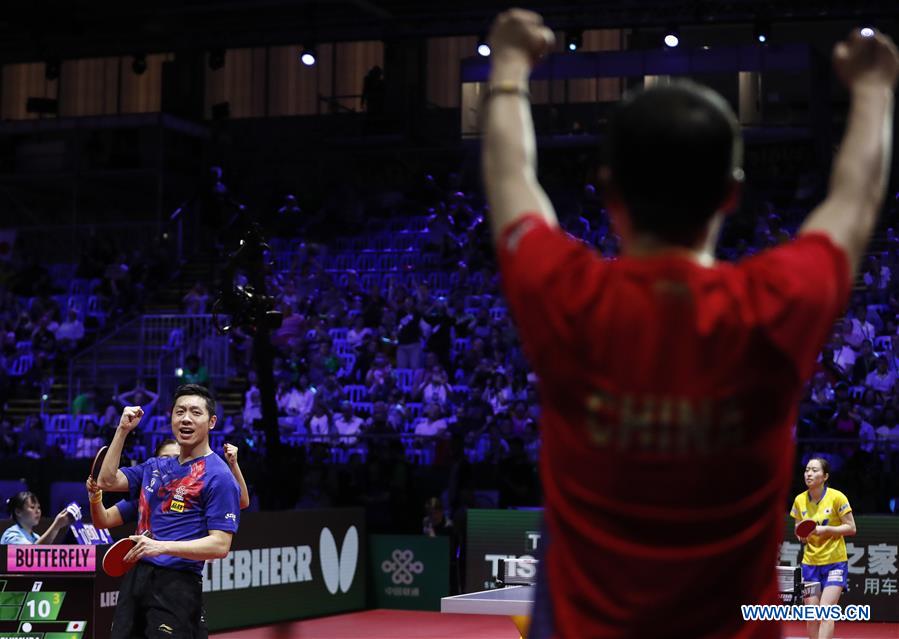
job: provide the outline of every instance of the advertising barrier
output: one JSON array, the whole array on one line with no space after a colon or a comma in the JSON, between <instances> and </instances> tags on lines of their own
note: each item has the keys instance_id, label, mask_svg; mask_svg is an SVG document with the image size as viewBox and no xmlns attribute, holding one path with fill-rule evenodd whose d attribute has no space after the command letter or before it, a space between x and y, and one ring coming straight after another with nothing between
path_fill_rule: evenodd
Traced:
<instances>
[{"instance_id":1,"label":"advertising barrier","mask_svg":"<svg viewBox=\"0 0 899 639\"><path fill-rule=\"evenodd\" d=\"M203 577L204 598L209 629L213 631L360 610L366 606L366 537L363 509L324 509L313 510L245 513L241 518L240 527L227 558L206 562Z\"/></svg>"},{"instance_id":2,"label":"advertising barrier","mask_svg":"<svg viewBox=\"0 0 899 639\"><path fill-rule=\"evenodd\" d=\"M499 559L536 558L541 536L540 529L543 511L530 510L469 509L468 513L465 588L466 592L476 592L493 587L493 577L497 569ZM523 565L515 569L526 571L534 570L531 566ZM528 578L529 574L520 574L524 578Z\"/></svg>"},{"instance_id":3,"label":"advertising barrier","mask_svg":"<svg viewBox=\"0 0 899 639\"><path fill-rule=\"evenodd\" d=\"M430 537L422 535L371 535L370 540L370 566L372 578L374 608L440 611L440 598L449 595L449 537Z\"/></svg>"},{"instance_id":4,"label":"advertising barrier","mask_svg":"<svg viewBox=\"0 0 899 639\"><path fill-rule=\"evenodd\" d=\"M849 589L841 596L840 605L870 605L871 621L899 622L899 516L856 516L858 535L846 539L848 559ZM466 565L465 592L473 592L492 587L492 577L499 559L522 557L536 557L540 541L541 512L531 511L473 509L468 511L468 547ZM787 518L779 559L782 566L799 563L801 547L793 533L794 521ZM530 570L529 566L522 566L520 570Z\"/></svg>"},{"instance_id":5,"label":"advertising barrier","mask_svg":"<svg viewBox=\"0 0 899 639\"><path fill-rule=\"evenodd\" d=\"M367 539L362 508L244 513L227 558L206 562L203 577L204 600L209 629L213 631L360 610L366 606ZM59 545L55 546L0 546L0 635L19 632L46 632L45 639L84 639L107 637L118 598L119 580L108 576L98 567L108 546ZM128 531L124 528L115 530L117 538Z\"/></svg>"},{"instance_id":6,"label":"advertising barrier","mask_svg":"<svg viewBox=\"0 0 899 639\"><path fill-rule=\"evenodd\" d=\"M897 554L899 550L899 516L857 516L856 521L857 535L846 539L848 574L849 585L840 598L840 605L870 605L871 621L899 621L899 564ZM794 534L795 521L788 517L780 552L780 565L794 565L801 562L801 546Z\"/></svg>"}]
</instances>

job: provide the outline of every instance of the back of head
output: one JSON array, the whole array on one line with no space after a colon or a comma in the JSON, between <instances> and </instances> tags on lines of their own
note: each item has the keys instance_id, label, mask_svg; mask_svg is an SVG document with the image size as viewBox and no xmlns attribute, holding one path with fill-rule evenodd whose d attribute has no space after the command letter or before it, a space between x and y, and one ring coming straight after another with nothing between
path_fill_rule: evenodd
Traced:
<instances>
[{"instance_id":1,"label":"back of head","mask_svg":"<svg viewBox=\"0 0 899 639\"><path fill-rule=\"evenodd\" d=\"M608 161L614 189L627 210L634 230L673 244L684 245L692 244L723 202L742 162L742 141L739 125L729 105L721 96L708 88L688 81L681 81L670 85L648 89L628 97L618 108L611 122L608 145Z\"/></svg>"}]
</instances>

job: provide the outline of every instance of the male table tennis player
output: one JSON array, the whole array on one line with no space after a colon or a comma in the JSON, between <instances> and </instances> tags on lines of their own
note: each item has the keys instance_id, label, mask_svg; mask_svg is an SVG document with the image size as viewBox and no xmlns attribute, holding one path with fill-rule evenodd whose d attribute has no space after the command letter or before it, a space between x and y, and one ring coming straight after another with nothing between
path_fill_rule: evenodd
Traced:
<instances>
[{"instance_id":1,"label":"male table tennis player","mask_svg":"<svg viewBox=\"0 0 899 639\"><path fill-rule=\"evenodd\" d=\"M114 639L137 637L193 638L199 632L202 603L201 571L205 560L227 556L239 519L239 488L227 465L209 446L209 432L216 424L215 401L205 387L189 383L178 388L173 397L172 429L181 452L178 457L151 458L139 466L117 468L126 435L137 426L142 415L141 407L126 407L101 468L98 484L105 491L139 490L138 534L132 538L137 544L123 559L139 563L123 578L111 634Z\"/></svg>"},{"instance_id":2,"label":"male table tennis player","mask_svg":"<svg viewBox=\"0 0 899 639\"><path fill-rule=\"evenodd\" d=\"M92 523L99 528L113 528L137 520L139 508L139 498L122 499L110 508L105 508L102 499L102 492L90 476L86 481L86 487L89 495L91 518ZM246 509L250 505L249 491L238 463L238 446L226 443L224 447L224 457L240 489L240 510ZM179 457L180 449L175 439L166 439L158 445L154 453L154 457ZM208 635L208 629L205 620L205 607L201 611L200 628L193 639L205 639Z\"/></svg>"},{"instance_id":3,"label":"male table tennis player","mask_svg":"<svg viewBox=\"0 0 899 639\"><path fill-rule=\"evenodd\" d=\"M782 511L795 452L790 430L800 392L833 323L847 303L849 289L883 201L892 144L893 94L899 62L894 44L882 33L866 38L856 31L834 49L834 70L851 95L847 130L834 162L828 197L806 219L795 240L734 265L715 263L713 251L724 215L735 207L742 177L740 129L726 101L709 89L689 82L648 90L624 100L609 129L605 195L623 250L619 260L607 261L560 230L551 204L537 180L527 79L534 64L554 40L536 13L513 9L497 16L489 40L492 66L484 106L483 170L504 289L526 352L539 378L543 403L541 473L545 496L546 544L534 610L532 637L779 638L777 625L741 622L740 604L776 601L775 559L783 527Z\"/></svg>"}]
</instances>

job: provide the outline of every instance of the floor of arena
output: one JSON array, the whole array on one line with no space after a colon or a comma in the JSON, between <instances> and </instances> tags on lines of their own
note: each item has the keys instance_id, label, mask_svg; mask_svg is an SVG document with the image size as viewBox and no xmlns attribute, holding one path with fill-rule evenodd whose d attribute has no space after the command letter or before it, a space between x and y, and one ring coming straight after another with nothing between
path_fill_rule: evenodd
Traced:
<instances>
[{"instance_id":1,"label":"floor of arena","mask_svg":"<svg viewBox=\"0 0 899 639\"><path fill-rule=\"evenodd\" d=\"M519 634L511 619L502 616L390 610L370 610L361 612L213 634L213 639L474 639L519 639ZM899 639L899 624L839 622L833 639ZM784 626L784 639L806 639L803 623L789 623Z\"/></svg>"}]
</instances>

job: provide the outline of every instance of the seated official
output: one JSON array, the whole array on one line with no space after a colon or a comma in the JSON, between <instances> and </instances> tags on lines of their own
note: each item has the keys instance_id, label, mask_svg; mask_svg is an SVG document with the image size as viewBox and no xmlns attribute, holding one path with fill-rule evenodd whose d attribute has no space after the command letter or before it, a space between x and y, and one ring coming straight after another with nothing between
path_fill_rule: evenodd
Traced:
<instances>
[{"instance_id":1,"label":"seated official","mask_svg":"<svg viewBox=\"0 0 899 639\"><path fill-rule=\"evenodd\" d=\"M21 491L7 501L8 514L16 522L6 530L0 538L0 544L51 544L56 542L58 537L65 533L68 527L75 518L65 509L58 514L51 525L43 535L39 535L33 530L40 523L41 515L41 506L35 495L29 491Z\"/></svg>"}]
</instances>

